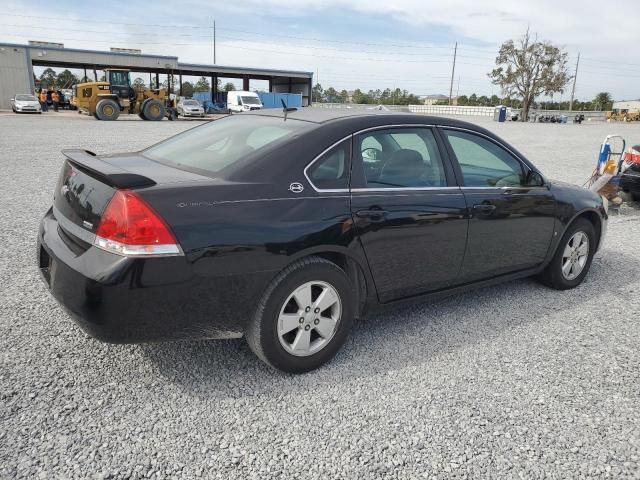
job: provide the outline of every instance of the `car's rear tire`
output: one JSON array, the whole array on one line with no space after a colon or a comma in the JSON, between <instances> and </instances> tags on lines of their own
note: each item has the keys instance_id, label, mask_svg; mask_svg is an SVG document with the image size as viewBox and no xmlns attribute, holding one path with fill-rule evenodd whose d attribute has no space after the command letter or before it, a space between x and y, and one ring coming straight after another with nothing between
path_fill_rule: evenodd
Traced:
<instances>
[{"instance_id":1,"label":"car's rear tire","mask_svg":"<svg viewBox=\"0 0 640 480\"><path fill-rule=\"evenodd\" d=\"M103 121L112 121L116 120L119 116L120 112L120 107L116 101L107 98L99 101L96 106L96 118Z\"/></svg>"},{"instance_id":2,"label":"car's rear tire","mask_svg":"<svg viewBox=\"0 0 640 480\"><path fill-rule=\"evenodd\" d=\"M582 283L590 268L597 245L597 240L594 226L591 222L583 218L578 218L568 227L559 244L553 258L546 268L538 278L542 283L554 289L563 290L574 288Z\"/></svg>"},{"instance_id":3,"label":"car's rear tire","mask_svg":"<svg viewBox=\"0 0 640 480\"><path fill-rule=\"evenodd\" d=\"M314 370L330 360L337 352L346 339L351 327L355 311L353 286L345 272L333 263L318 257L308 257L293 264L278 275L267 288L260 302L256 312L245 333L246 339L253 352L262 360L273 367L289 373L302 373Z\"/></svg>"},{"instance_id":4,"label":"car's rear tire","mask_svg":"<svg viewBox=\"0 0 640 480\"><path fill-rule=\"evenodd\" d=\"M152 99L148 99L142 107L142 111L146 120L155 121L160 121L164 118L166 111L165 106L160 101Z\"/></svg>"}]
</instances>

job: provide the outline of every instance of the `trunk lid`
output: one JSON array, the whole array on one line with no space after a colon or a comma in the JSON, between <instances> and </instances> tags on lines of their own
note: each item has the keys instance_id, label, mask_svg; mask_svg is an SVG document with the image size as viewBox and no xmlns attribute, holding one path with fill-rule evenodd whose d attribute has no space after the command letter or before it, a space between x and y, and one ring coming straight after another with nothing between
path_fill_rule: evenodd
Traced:
<instances>
[{"instance_id":1,"label":"trunk lid","mask_svg":"<svg viewBox=\"0 0 640 480\"><path fill-rule=\"evenodd\" d=\"M71 234L88 243L92 242L103 212L117 189L133 189L148 188L160 184L212 181L208 178L157 163L139 154L114 155L97 157L91 152L84 150L66 150L62 152L66 157L54 194L53 208L55 216L66 233Z\"/></svg>"}]
</instances>

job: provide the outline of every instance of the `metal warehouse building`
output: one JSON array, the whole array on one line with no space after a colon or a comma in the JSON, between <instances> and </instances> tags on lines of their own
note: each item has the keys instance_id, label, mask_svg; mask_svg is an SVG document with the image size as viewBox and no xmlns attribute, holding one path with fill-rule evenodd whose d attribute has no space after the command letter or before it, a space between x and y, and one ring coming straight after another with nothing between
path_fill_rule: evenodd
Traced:
<instances>
[{"instance_id":1,"label":"metal warehouse building","mask_svg":"<svg viewBox=\"0 0 640 480\"><path fill-rule=\"evenodd\" d=\"M0 43L0 109L10 109L10 99L17 93L33 93L35 89L33 70L33 66L56 67L85 70L90 79L88 72L110 68L125 68L137 72L147 72L151 74L174 74L182 85L182 75L204 76L210 78L213 87L212 98L215 94L218 77L242 79L244 91L250 89L250 80L264 80L269 82L269 91L273 92L302 94L302 103L304 107L311 103L313 73L309 72L211 65L200 65L180 63L178 57L120 52L95 51L49 46Z\"/></svg>"}]
</instances>

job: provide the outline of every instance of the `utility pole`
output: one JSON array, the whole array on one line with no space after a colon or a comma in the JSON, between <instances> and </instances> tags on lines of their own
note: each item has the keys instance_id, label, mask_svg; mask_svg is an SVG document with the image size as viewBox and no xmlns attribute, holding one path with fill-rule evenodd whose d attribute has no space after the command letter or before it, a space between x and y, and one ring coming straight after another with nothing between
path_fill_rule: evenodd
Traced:
<instances>
[{"instance_id":1,"label":"utility pole","mask_svg":"<svg viewBox=\"0 0 640 480\"><path fill-rule=\"evenodd\" d=\"M571 112L573 108L573 104L577 77L578 69L580 57L580 53L578 53L575 70L572 88L569 111Z\"/></svg>"},{"instance_id":2,"label":"utility pole","mask_svg":"<svg viewBox=\"0 0 640 480\"><path fill-rule=\"evenodd\" d=\"M213 60L214 66L216 63L216 23L214 19L213 24Z\"/></svg>"},{"instance_id":3,"label":"utility pole","mask_svg":"<svg viewBox=\"0 0 640 480\"><path fill-rule=\"evenodd\" d=\"M450 86L449 99L449 104L451 107L452 103L452 96L454 77L455 73L455 69L457 53L457 41L455 44L454 50L454 54L452 70Z\"/></svg>"}]
</instances>

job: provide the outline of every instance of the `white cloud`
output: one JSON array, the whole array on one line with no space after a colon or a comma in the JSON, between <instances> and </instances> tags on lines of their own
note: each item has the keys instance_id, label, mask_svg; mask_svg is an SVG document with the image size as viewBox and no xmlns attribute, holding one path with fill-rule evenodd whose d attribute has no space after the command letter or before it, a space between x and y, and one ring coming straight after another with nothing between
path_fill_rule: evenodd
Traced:
<instances>
[{"instance_id":1,"label":"white cloud","mask_svg":"<svg viewBox=\"0 0 640 480\"><path fill-rule=\"evenodd\" d=\"M598 91L609 90L618 98L639 98L640 60L636 52L640 41L640 2L629 0L610 1L605 6L601 2L568 0L561 2L549 0L526 1L494 0L489 1L453 0L446 2L407 0L253 0L224 7L235 12L219 19L218 64L318 71L321 84L339 89L401 87L418 94L448 93L451 69L451 45L434 48L407 48L325 43L276 36L259 36L225 31L224 27L241 29L242 25L227 19L251 15L259 17L263 11L273 24L273 12L277 12L284 32L295 36L308 37L301 15L315 12L313 25L322 27L323 12L339 12L359 18L366 32L368 14L387 16L392 22L425 28L425 38L430 27L446 28L461 42L453 93L460 79L460 93L499 94L498 89L490 84L486 76L493 62L493 53L503 40L520 36L528 26L542 38L565 46L573 63L578 52L583 56L576 92L579 98L590 98ZM23 42L29 39L59 40L71 47L106 50L111 46L142 48L145 53L177 55L183 62L212 63L212 40L208 29L176 29L135 27L115 23L87 22L82 9L74 8L71 13L61 12L71 22L54 22L44 19L4 16L0 21L0 40ZM135 3L129 6L131 23L171 23L173 4L156 1L151 18L147 7ZM181 23L201 24L210 22L196 12L210 11L211 2L193 0L180 10ZM3 8L8 13L38 16L38 11L17 0L13 0ZM370 43L381 43L373 31ZM396 43L410 43L399 38ZM137 11L146 15L133 15Z\"/></svg>"}]
</instances>

